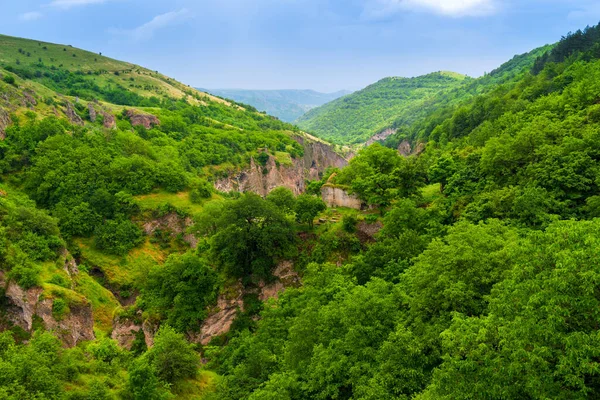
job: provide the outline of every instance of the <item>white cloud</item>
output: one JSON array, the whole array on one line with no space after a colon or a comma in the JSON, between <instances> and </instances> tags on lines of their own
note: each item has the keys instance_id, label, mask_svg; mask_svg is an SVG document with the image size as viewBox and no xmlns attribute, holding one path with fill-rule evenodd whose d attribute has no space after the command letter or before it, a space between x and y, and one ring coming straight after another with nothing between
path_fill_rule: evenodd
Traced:
<instances>
[{"instance_id":1,"label":"white cloud","mask_svg":"<svg viewBox=\"0 0 600 400\"><path fill-rule=\"evenodd\" d=\"M43 17L43 14L39 12L26 12L28 13L21 14L18 18L22 21L30 22L28 21L34 21L39 19Z\"/></svg>"},{"instance_id":2,"label":"white cloud","mask_svg":"<svg viewBox=\"0 0 600 400\"><path fill-rule=\"evenodd\" d=\"M188 9L180 9L182 10L167 12L167 13L155 16L152 20L136 28L128 30L116 29L110 29L109 31L114 34L119 34L129 36L134 40L139 41L151 38L156 30L170 26L181 22L192 17Z\"/></svg>"},{"instance_id":3,"label":"white cloud","mask_svg":"<svg viewBox=\"0 0 600 400\"><path fill-rule=\"evenodd\" d=\"M364 15L370 18L379 18L391 15L401 11L427 11L442 15L454 17L477 16L483 16L492 14L498 9L494 0L367 0Z\"/></svg>"},{"instance_id":4,"label":"white cloud","mask_svg":"<svg viewBox=\"0 0 600 400\"><path fill-rule=\"evenodd\" d=\"M101 4L106 2L109 0L52 0L49 4L50 6L67 9L79 6L83 6L95 4Z\"/></svg>"}]
</instances>

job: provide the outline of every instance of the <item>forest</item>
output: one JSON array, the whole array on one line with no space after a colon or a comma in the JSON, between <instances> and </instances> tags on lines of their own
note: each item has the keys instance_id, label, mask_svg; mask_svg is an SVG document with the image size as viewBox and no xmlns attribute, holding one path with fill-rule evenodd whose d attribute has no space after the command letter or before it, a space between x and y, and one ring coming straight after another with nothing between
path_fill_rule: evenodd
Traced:
<instances>
[{"instance_id":1,"label":"forest","mask_svg":"<svg viewBox=\"0 0 600 400\"><path fill-rule=\"evenodd\" d=\"M307 150L291 136L301 130L236 103L225 104L200 95L176 98L157 93L151 106L136 97L150 98L136 88L121 87L131 100L109 104L152 112L161 122L149 128L133 125L126 108L118 108L114 130L90 119L88 107L73 106L85 124L79 125L41 109L15 110L0 146L0 376L1 399L289 399L584 399L600 397L600 194L600 28L593 27L564 36L560 42L516 58L480 80L455 83L408 122L398 110L388 115L397 132L382 142L361 147L345 168L328 168L300 194L282 186L265 195L220 191L214 183L256 162L267 176L270 160L276 169L302 158ZM0 91L8 95L26 84L47 85L58 105L71 88L52 86L45 76L29 78L14 65L3 65ZM68 332L50 329L48 323L64 324L88 308L93 316L93 337L67 346ZM28 327L15 322L12 292L34 294L38 305L48 305L48 314L33 314ZM205 323L229 300L236 304L228 331L204 339ZM322 187L339 188L363 202L362 210L327 206L320 196ZM131 323L133 334L125 347L114 336L119 321ZM109 101L107 85L88 88L98 101ZM423 150L403 157L397 147L405 141ZM275 296L263 296L265 287L280 282L286 288ZM431 75L432 85L456 78ZM365 133L342 140L369 139ZM278 271L291 264L285 280Z\"/></svg>"}]
</instances>

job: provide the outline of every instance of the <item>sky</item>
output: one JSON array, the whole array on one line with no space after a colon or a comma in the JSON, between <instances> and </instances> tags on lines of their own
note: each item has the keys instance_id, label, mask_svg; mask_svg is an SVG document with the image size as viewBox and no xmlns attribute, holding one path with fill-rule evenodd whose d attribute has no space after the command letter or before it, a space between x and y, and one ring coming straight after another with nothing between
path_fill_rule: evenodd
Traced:
<instances>
[{"instance_id":1,"label":"sky","mask_svg":"<svg viewBox=\"0 0 600 400\"><path fill-rule=\"evenodd\" d=\"M157 70L186 84L206 88L275 89L312 89L320 91L356 90L388 76L416 76L439 70L449 70L476 77L492 70L516 55L559 40L564 34L600 22L600 1L594 0L21 0L0 0L0 33L50 42L71 45Z\"/></svg>"}]
</instances>

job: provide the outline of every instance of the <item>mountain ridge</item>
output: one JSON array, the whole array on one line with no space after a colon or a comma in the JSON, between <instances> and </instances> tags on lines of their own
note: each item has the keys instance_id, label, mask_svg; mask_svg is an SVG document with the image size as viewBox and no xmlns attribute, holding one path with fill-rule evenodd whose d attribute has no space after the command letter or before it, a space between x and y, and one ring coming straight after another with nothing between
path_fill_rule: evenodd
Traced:
<instances>
[{"instance_id":1,"label":"mountain ridge","mask_svg":"<svg viewBox=\"0 0 600 400\"><path fill-rule=\"evenodd\" d=\"M321 92L310 89L290 89L268 90L236 89L199 89L205 92L224 98L232 99L238 102L250 105L258 110L277 117L283 121L288 122L292 122L309 110L351 93L350 91L344 90L328 93Z\"/></svg>"}]
</instances>

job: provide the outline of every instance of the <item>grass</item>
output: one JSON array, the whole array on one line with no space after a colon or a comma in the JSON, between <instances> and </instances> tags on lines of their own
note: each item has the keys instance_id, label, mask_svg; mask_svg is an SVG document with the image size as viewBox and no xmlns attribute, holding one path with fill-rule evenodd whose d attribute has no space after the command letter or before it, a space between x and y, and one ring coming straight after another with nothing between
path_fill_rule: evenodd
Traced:
<instances>
[{"instance_id":1,"label":"grass","mask_svg":"<svg viewBox=\"0 0 600 400\"><path fill-rule=\"evenodd\" d=\"M112 324L115 313L120 307L120 304L111 291L102 286L85 272L80 272L76 279L76 287L77 291L87 298L90 303L91 303L94 321L94 330L97 337L106 336L112 329Z\"/></svg>"},{"instance_id":2,"label":"grass","mask_svg":"<svg viewBox=\"0 0 600 400\"><path fill-rule=\"evenodd\" d=\"M144 277L152 266L158 263L162 263L166 259L167 255L161 250L159 246L152 243L147 239L144 244L124 256L119 256L107 254L95 249L92 243L92 239L79 239L78 244L81 250L83 260L88 266L99 268L105 276L107 283L116 286L136 286Z\"/></svg>"},{"instance_id":3,"label":"grass","mask_svg":"<svg viewBox=\"0 0 600 400\"><path fill-rule=\"evenodd\" d=\"M136 196L135 199L139 206L143 209L156 209L160 206L167 204L170 204L177 208L188 212L192 214L199 214L203 209L203 204L194 204L189 199L189 192L186 191L177 193L171 193L164 191L160 191L145 195ZM217 195L213 193L211 200L215 200L221 198Z\"/></svg>"},{"instance_id":4,"label":"grass","mask_svg":"<svg viewBox=\"0 0 600 400\"><path fill-rule=\"evenodd\" d=\"M73 72L82 72L87 79L94 80L101 86L111 83L125 87L145 97L153 96L181 98L187 97L192 104L200 105L204 103L187 94L198 95L220 103L231 104L226 101L202 92L169 78L157 72L129 63L117 60L92 52L79 49L67 44L56 44L39 41L0 35L0 65L8 65L32 68L43 71L53 67L67 70Z\"/></svg>"},{"instance_id":5,"label":"grass","mask_svg":"<svg viewBox=\"0 0 600 400\"><path fill-rule=\"evenodd\" d=\"M175 394L175 398L179 400L201 400L208 394L214 392L218 375L214 372L206 370L200 370L197 378L183 381L178 383L172 388L172 392Z\"/></svg>"},{"instance_id":6,"label":"grass","mask_svg":"<svg viewBox=\"0 0 600 400\"><path fill-rule=\"evenodd\" d=\"M283 166L292 166L293 162L290 154L286 152L282 152L278 151L275 154L275 158L278 163Z\"/></svg>"}]
</instances>

